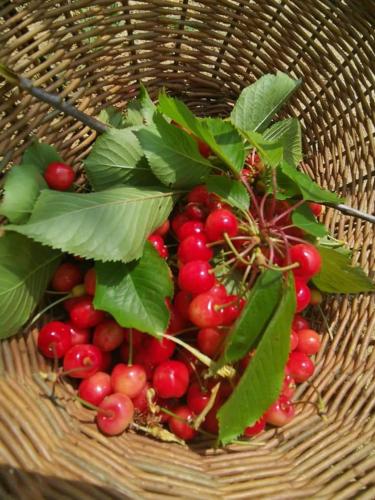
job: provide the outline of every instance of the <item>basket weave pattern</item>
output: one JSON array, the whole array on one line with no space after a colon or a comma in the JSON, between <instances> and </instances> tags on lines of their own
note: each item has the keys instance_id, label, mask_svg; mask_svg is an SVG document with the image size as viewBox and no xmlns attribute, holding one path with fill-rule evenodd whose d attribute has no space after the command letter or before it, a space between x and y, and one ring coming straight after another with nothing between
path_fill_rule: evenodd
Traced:
<instances>
[{"instance_id":1,"label":"basket weave pattern","mask_svg":"<svg viewBox=\"0 0 375 500\"><path fill-rule=\"evenodd\" d=\"M302 121L306 170L319 184L341 193L351 206L373 213L375 202L374 61L374 12L370 1L292 0L206 0L199 2L184 0L63 1L3 1L0 6L0 60L47 90L59 93L87 113L96 114L108 103L122 108L135 95L139 80L145 83L154 97L162 86L185 100L194 111L203 114L226 114L242 88L267 72L284 71L305 81L282 115L296 116ZM36 350L36 331L24 333L0 343L0 498L200 498L352 498L371 499L375 497L375 398L374 301L369 295L354 298L336 297L327 300L324 307L329 327L318 314L314 319L323 335L323 346L317 357L317 369L313 381L326 405L322 416L312 404L301 405L301 414L285 429L268 431L246 445L233 445L224 450L213 450L203 441L187 449L129 433L110 439L101 436L92 422L92 415L59 390L61 405L54 404L45 396L50 388L35 377L35 373L52 369ZM95 132L4 83L0 83L0 162L5 166L18 160L34 135L56 146L65 160L79 168L95 137ZM373 275L375 268L374 233L371 224L328 210L323 218L332 233L355 249L354 260ZM298 400L318 402L318 391L305 383L297 392Z\"/></svg>"}]
</instances>

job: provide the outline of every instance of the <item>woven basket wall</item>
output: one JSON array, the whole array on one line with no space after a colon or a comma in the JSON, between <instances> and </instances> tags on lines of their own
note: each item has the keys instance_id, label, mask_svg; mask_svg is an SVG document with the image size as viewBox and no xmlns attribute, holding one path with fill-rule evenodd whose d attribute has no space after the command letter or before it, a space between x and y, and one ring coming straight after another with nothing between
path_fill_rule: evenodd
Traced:
<instances>
[{"instance_id":1,"label":"woven basket wall","mask_svg":"<svg viewBox=\"0 0 375 500\"><path fill-rule=\"evenodd\" d=\"M44 88L67 97L85 113L96 114L106 104L122 107L135 95L139 80L144 81L154 96L163 85L187 102L194 110L204 114L226 114L242 88L266 72L285 71L293 77L303 77L304 83L284 113L302 119L306 168L314 180L346 197L348 204L373 214L375 202L374 75L374 5L373 1L335 0L205 0L201 2L186 0L126 0L0 1L0 59ZM167 498L276 498L375 499L375 396L374 303L370 296L340 297L328 299L324 308L330 328L318 315L316 319L324 340L313 382L326 404L326 415L319 415L312 404L300 405L301 413L286 429L268 431L250 443L216 451L203 441L189 448L161 443L130 433L109 439L97 433L92 414L67 399L58 407L45 396L47 388L35 382L35 372L49 369L35 347L36 331L25 332L0 344L0 498L40 499ZM0 82L0 159L4 168L17 160L34 135L56 146L65 160L79 167L96 136L92 130ZM356 251L353 259L373 275L375 259L373 225L327 210L324 221L336 236L347 240ZM318 397L314 387L303 385L297 395L299 400L316 402Z\"/></svg>"}]
</instances>

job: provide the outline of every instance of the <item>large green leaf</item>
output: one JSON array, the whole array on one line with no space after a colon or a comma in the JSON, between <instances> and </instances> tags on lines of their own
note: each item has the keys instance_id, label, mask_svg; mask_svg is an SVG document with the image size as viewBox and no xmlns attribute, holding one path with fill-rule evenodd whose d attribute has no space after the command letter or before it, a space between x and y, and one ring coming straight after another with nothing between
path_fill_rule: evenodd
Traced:
<instances>
[{"instance_id":1,"label":"large green leaf","mask_svg":"<svg viewBox=\"0 0 375 500\"><path fill-rule=\"evenodd\" d=\"M289 355L291 326L296 304L294 282L293 276L289 273L288 282L284 284L283 294L281 300L260 341L257 346L255 353L232 394L218 412L219 428L219 439L224 445L241 434L247 426L254 424L277 398L279 395L285 374L284 369Z\"/></svg>"},{"instance_id":2,"label":"large green leaf","mask_svg":"<svg viewBox=\"0 0 375 500\"><path fill-rule=\"evenodd\" d=\"M249 210L250 200L249 195L244 185L240 181L234 180L226 176L213 175L209 177L206 182L207 188L209 192L214 193L231 205L245 211Z\"/></svg>"},{"instance_id":3,"label":"large green leaf","mask_svg":"<svg viewBox=\"0 0 375 500\"><path fill-rule=\"evenodd\" d=\"M283 159L290 164L295 165L299 163L303 158L302 151L302 142L300 121L295 118L290 118L277 122L274 124L264 132L263 136L267 141L276 142L283 148Z\"/></svg>"},{"instance_id":4,"label":"large green leaf","mask_svg":"<svg viewBox=\"0 0 375 500\"><path fill-rule=\"evenodd\" d=\"M284 73L278 72L277 75L267 74L263 76L253 84L243 89L231 113L230 118L233 124L238 128L247 131L256 131L260 132L264 131L274 116L291 95L301 84L301 80L294 80Z\"/></svg>"},{"instance_id":5,"label":"large green leaf","mask_svg":"<svg viewBox=\"0 0 375 500\"><path fill-rule=\"evenodd\" d=\"M232 171L236 176L240 172L243 166L245 157L245 148L241 136L235 128L230 122L219 119L206 118L206 119L197 118L184 103L176 99L169 97L164 93L159 94L159 103L158 107L159 111L173 120L185 129L209 145L212 150Z\"/></svg>"},{"instance_id":6,"label":"large green leaf","mask_svg":"<svg viewBox=\"0 0 375 500\"><path fill-rule=\"evenodd\" d=\"M98 137L89 155L85 161L85 169L89 180L94 190L99 191L121 184L140 185L157 185L158 182L150 169L138 140L132 129L110 129L105 133Z\"/></svg>"},{"instance_id":7,"label":"large green leaf","mask_svg":"<svg viewBox=\"0 0 375 500\"><path fill-rule=\"evenodd\" d=\"M31 213L36 200L42 189L46 189L47 185L39 169L34 165L23 164L14 167L8 172L5 178L4 193L3 199L0 208L0 214L5 216L13 223L23 223L27 221Z\"/></svg>"},{"instance_id":8,"label":"large green leaf","mask_svg":"<svg viewBox=\"0 0 375 500\"><path fill-rule=\"evenodd\" d=\"M151 168L156 177L166 186L178 188L191 188L198 184L203 183L211 171L211 163L199 153L198 147L196 141L184 131L171 124L167 123L160 113L156 113L154 117L154 126L141 128L136 134L141 144Z\"/></svg>"},{"instance_id":9,"label":"large green leaf","mask_svg":"<svg viewBox=\"0 0 375 500\"><path fill-rule=\"evenodd\" d=\"M46 168L50 163L55 162L61 162L62 160L55 148L48 144L40 143L36 139L25 151L22 158L22 163L35 165L39 170L42 174Z\"/></svg>"},{"instance_id":10,"label":"large green leaf","mask_svg":"<svg viewBox=\"0 0 375 500\"><path fill-rule=\"evenodd\" d=\"M322 188L317 184L307 175L297 170L292 166L285 162L282 162L280 166L281 172L293 182L298 188L304 200L319 202L326 202L336 204L341 203L343 200L336 194Z\"/></svg>"},{"instance_id":11,"label":"large green leaf","mask_svg":"<svg viewBox=\"0 0 375 500\"><path fill-rule=\"evenodd\" d=\"M325 236L328 232L325 226L317 221L313 214L308 206L304 204L305 205L300 206L293 210L292 215L292 221L295 226L302 229L307 233L317 237L321 237Z\"/></svg>"},{"instance_id":12,"label":"large green leaf","mask_svg":"<svg viewBox=\"0 0 375 500\"><path fill-rule=\"evenodd\" d=\"M251 291L244 308L240 316L235 323L227 337L223 353L217 364L218 368L226 364L235 362L241 359L253 348L273 314L280 300L282 285L282 273L271 270L266 270L260 275Z\"/></svg>"},{"instance_id":13,"label":"large green leaf","mask_svg":"<svg viewBox=\"0 0 375 500\"><path fill-rule=\"evenodd\" d=\"M127 113L128 124L132 123L136 124L137 118L137 112L141 115L142 120L141 123L152 124L154 114L156 110L156 107L152 101L147 90L142 83L140 85L140 89L138 98L129 105Z\"/></svg>"},{"instance_id":14,"label":"large green leaf","mask_svg":"<svg viewBox=\"0 0 375 500\"><path fill-rule=\"evenodd\" d=\"M284 151L282 145L277 142L272 142L265 139L262 134L255 132L248 132L241 129L241 133L256 150L264 164L270 166L275 167L280 164L283 158Z\"/></svg>"},{"instance_id":15,"label":"large green leaf","mask_svg":"<svg viewBox=\"0 0 375 500\"><path fill-rule=\"evenodd\" d=\"M350 254L340 249L329 248L325 246L319 245L318 249L322 259L322 266L321 271L312 278L314 285L322 291L330 293L350 293L375 292L375 284L369 279L361 268L356 266L351 266Z\"/></svg>"},{"instance_id":16,"label":"large green leaf","mask_svg":"<svg viewBox=\"0 0 375 500\"><path fill-rule=\"evenodd\" d=\"M84 194L43 191L36 203L30 219L27 224L19 226L11 225L6 228L26 235L42 243L82 257L105 261L118 261L129 262L142 256L144 244L148 236L167 219L173 207L174 193L163 188L138 188L125 186L95 193Z\"/></svg>"},{"instance_id":17,"label":"large green leaf","mask_svg":"<svg viewBox=\"0 0 375 500\"><path fill-rule=\"evenodd\" d=\"M126 118L122 113L112 106L108 106L101 111L98 116L98 120L111 126L115 128L119 129L123 128L127 126L126 122Z\"/></svg>"},{"instance_id":18,"label":"large green leaf","mask_svg":"<svg viewBox=\"0 0 375 500\"><path fill-rule=\"evenodd\" d=\"M109 312L121 326L140 330L161 337L168 325L169 317L169 312L165 302L166 297L171 297L173 293L173 284L168 266L151 245L147 242L143 255L140 260L131 262L127 264L121 263L96 263L97 283L94 304L96 308Z\"/></svg>"},{"instance_id":19,"label":"large green leaf","mask_svg":"<svg viewBox=\"0 0 375 500\"><path fill-rule=\"evenodd\" d=\"M1 319L0 332L0 338L5 338L17 333L26 322L39 302L59 261L60 253L53 250L16 233L6 233L0 240L0 315Z\"/></svg>"}]
</instances>

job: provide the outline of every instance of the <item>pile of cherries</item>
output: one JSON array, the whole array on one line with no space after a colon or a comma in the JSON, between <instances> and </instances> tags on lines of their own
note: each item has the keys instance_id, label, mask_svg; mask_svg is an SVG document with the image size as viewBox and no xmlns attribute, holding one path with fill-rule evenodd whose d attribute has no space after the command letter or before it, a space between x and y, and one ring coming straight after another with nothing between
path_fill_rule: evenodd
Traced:
<instances>
[{"instance_id":1,"label":"pile of cherries","mask_svg":"<svg viewBox=\"0 0 375 500\"><path fill-rule=\"evenodd\" d=\"M281 202L266 194L257 191L249 215L259 230L255 232L248 220L201 185L192 189L170 218L148 238L163 259L167 260L174 274L175 294L172 302L166 300L171 316L166 336L159 340L138 330L121 327L110 315L93 307L96 282L95 270L91 263L69 258L55 272L51 284L54 291L68 293L63 305L69 320L48 322L39 332L38 349L48 358L63 361L57 377L70 377L79 381L77 397L96 411L96 421L100 430L109 436L123 432L132 422L153 427L167 424L170 431L180 439L191 440L198 432L218 434L217 412L233 391L255 352L250 352L234 366L234 376L226 378L208 376L207 367L199 356L184 347L188 345L214 361L220 357L227 335L246 303L246 293L230 294L216 271L222 266L235 268L243 274L245 289L253 286L262 268L292 269L295 279L297 306L291 332L290 355L285 370L285 378L279 398L256 423L244 431L244 436L250 437L262 431L267 424L281 426L291 421L296 411L292 399L297 383L303 383L313 375L315 362L310 358L318 352L321 342L320 336L299 313L310 304L318 303L322 298L316 289L312 293L307 283L321 268L321 258L315 247L303 239L303 233L291 224L292 207L288 202ZM243 171L244 185L254 182L258 160L253 154ZM206 413L199 428L193 424L202 413ZM311 211L317 216L321 207L310 203ZM219 380L220 385L215 397L212 392Z\"/></svg>"}]
</instances>

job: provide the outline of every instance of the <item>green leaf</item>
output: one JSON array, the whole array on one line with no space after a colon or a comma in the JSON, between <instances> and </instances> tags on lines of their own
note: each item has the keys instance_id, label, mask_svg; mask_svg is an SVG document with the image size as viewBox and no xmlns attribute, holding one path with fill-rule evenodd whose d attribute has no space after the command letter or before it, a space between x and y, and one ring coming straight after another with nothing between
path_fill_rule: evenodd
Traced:
<instances>
[{"instance_id":1,"label":"green leaf","mask_svg":"<svg viewBox=\"0 0 375 500\"><path fill-rule=\"evenodd\" d=\"M5 178L4 193L3 200L0 206L0 214L6 216L10 222L18 224L26 222L31 214L34 204L42 189L46 189L47 185L38 168L33 165L22 164L13 167L7 174Z\"/></svg>"},{"instance_id":2,"label":"green leaf","mask_svg":"<svg viewBox=\"0 0 375 500\"><path fill-rule=\"evenodd\" d=\"M243 142L239 133L230 122L219 119L213 119L209 118L203 119L195 117L194 115L184 103L176 99L168 97L164 92L159 95L159 103L158 107L159 111L173 120L185 129L206 143L212 150L232 171L236 176L240 172L243 166L245 157L245 150Z\"/></svg>"},{"instance_id":3,"label":"green leaf","mask_svg":"<svg viewBox=\"0 0 375 500\"><path fill-rule=\"evenodd\" d=\"M343 200L334 193L326 190L322 188L311 179L310 177L303 173L298 171L292 166L285 162L282 162L280 166L282 173L297 185L300 192L304 200L319 202L326 202L336 204L341 203Z\"/></svg>"},{"instance_id":4,"label":"green leaf","mask_svg":"<svg viewBox=\"0 0 375 500\"><path fill-rule=\"evenodd\" d=\"M282 288L282 273L271 270L266 270L260 275L250 293L245 306L240 316L231 329L226 341L223 353L217 364L217 368L229 363L233 363L244 357L256 344L270 319L274 313L277 306L280 300Z\"/></svg>"},{"instance_id":5,"label":"green leaf","mask_svg":"<svg viewBox=\"0 0 375 500\"><path fill-rule=\"evenodd\" d=\"M146 239L149 235L167 219L173 207L174 193L163 188L138 188L125 186L95 193L81 194L44 190L41 194L35 205L31 218L27 224L19 226L9 225L6 229L18 232L30 237L39 242L64 251L87 258L105 261L119 261L128 262L141 257Z\"/></svg>"},{"instance_id":6,"label":"green leaf","mask_svg":"<svg viewBox=\"0 0 375 500\"><path fill-rule=\"evenodd\" d=\"M295 118L290 118L277 122L274 124L264 132L263 137L270 142L275 142L283 148L283 159L287 162L293 165L297 164L303 159L302 150L302 142L300 121Z\"/></svg>"},{"instance_id":7,"label":"green leaf","mask_svg":"<svg viewBox=\"0 0 375 500\"><path fill-rule=\"evenodd\" d=\"M304 204L305 205L300 206L293 210L292 215L292 221L295 226L302 229L307 233L317 237L321 237L325 236L328 232L324 225L318 222L308 206Z\"/></svg>"},{"instance_id":8,"label":"green leaf","mask_svg":"<svg viewBox=\"0 0 375 500\"><path fill-rule=\"evenodd\" d=\"M323 292L334 293L350 293L375 292L375 285L360 267L352 266L350 255L340 249L334 249L319 245L318 250L322 259L322 266L321 271L312 278L314 285Z\"/></svg>"},{"instance_id":9,"label":"green leaf","mask_svg":"<svg viewBox=\"0 0 375 500\"><path fill-rule=\"evenodd\" d=\"M128 104L126 122L128 126L135 126L142 125L145 123L149 125L153 123L153 116L156 110L156 108L149 95L146 88L140 83L140 92L138 98Z\"/></svg>"},{"instance_id":10,"label":"green leaf","mask_svg":"<svg viewBox=\"0 0 375 500\"><path fill-rule=\"evenodd\" d=\"M60 253L15 233L6 233L0 240L0 315L1 319L0 338L6 338L17 333L30 317L33 311L39 302L59 261Z\"/></svg>"},{"instance_id":11,"label":"green leaf","mask_svg":"<svg viewBox=\"0 0 375 500\"><path fill-rule=\"evenodd\" d=\"M159 180L164 184L170 187L181 188L191 188L198 184L203 183L211 171L211 163L199 153L198 147L196 142L192 137L182 130L170 124L157 112L154 117L155 126L143 128L135 132L143 148L152 171Z\"/></svg>"},{"instance_id":12,"label":"green leaf","mask_svg":"<svg viewBox=\"0 0 375 500\"><path fill-rule=\"evenodd\" d=\"M261 134L254 132L249 132L241 130L240 131L242 134L256 150L264 164L274 167L280 164L283 158L284 151L282 146L278 143L265 140Z\"/></svg>"},{"instance_id":13,"label":"green leaf","mask_svg":"<svg viewBox=\"0 0 375 500\"><path fill-rule=\"evenodd\" d=\"M42 174L46 168L50 163L55 162L61 162L62 160L56 149L48 144L40 143L36 140L26 149L22 158L22 163L35 165Z\"/></svg>"},{"instance_id":14,"label":"green leaf","mask_svg":"<svg viewBox=\"0 0 375 500\"><path fill-rule=\"evenodd\" d=\"M301 85L301 80L294 80L284 73L277 72L276 76L268 73L251 85L243 89L231 113L230 118L233 124L238 128L247 131L256 131L260 132L264 131L274 116L297 88Z\"/></svg>"},{"instance_id":15,"label":"green leaf","mask_svg":"<svg viewBox=\"0 0 375 500\"><path fill-rule=\"evenodd\" d=\"M98 116L98 120L111 126L115 128L120 129L126 127L126 117L122 113L112 106L108 106L100 112Z\"/></svg>"},{"instance_id":16,"label":"green leaf","mask_svg":"<svg viewBox=\"0 0 375 500\"><path fill-rule=\"evenodd\" d=\"M241 434L247 426L254 424L277 398L279 396L285 374L284 370L289 354L291 325L295 310L295 291L292 273L288 273L288 282L284 284L284 288L281 300L272 318L266 328L253 357L232 394L218 412L219 428L219 439L224 445Z\"/></svg>"},{"instance_id":17,"label":"green leaf","mask_svg":"<svg viewBox=\"0 0 375 500\"><path fill-rule=\"evenodd\" d=\"M222 266L216 264L223 263L223 259L218 259L214 257L215 268L215 277L224 285L226 289L228 294L233 294L237 295L241 292L243 292L243 286L242 282L243 272L239 269L229 266L222 265Z\"/></svg>"},{"instance_id":18,"label":"green leaf","mask_svg":"<svg viewBox=\"0 0 375 500\"><path fill-rule=\"evenodd\" d=\"M145 186L150 185L157 185L158 182L150 169L138 140L133 131L129 128L120 130L114 129L109 130L97 138L89 155L84 162L86 172L90 183L95 191L99 191L122 184Z\"/></svg>"},{"instance_id":19,"label":"green leaf","mask_svg":"<svg viewBox=\"0 0 375 500\"><path fill-rule=\"evenodd\" d=\"M232 206L240 209L246 211L249 209L250 201L249 195L244 185L239 181L228 178L230 177L214 175L207 178L206 184L208 191L217 195Z\"/></svg>"},{"instance_id":20,"label":"green leaf","mask_svg":"<svg viewBox=\"0 0 375 500\"><path fill-rule=\"evenodd\" d=\"M97 284L94 302L95 308L109 312L122 327L133 328L161 337L167 328L169 320L169 312L164 299L173 295L173 285L169 268L165 261L161 258L151 244L147 243L143 255L140 260L131 262L127 264L119 263L96 263Z\"/></svg>"}]
</instances>

